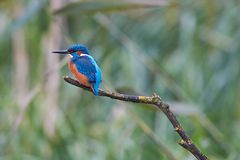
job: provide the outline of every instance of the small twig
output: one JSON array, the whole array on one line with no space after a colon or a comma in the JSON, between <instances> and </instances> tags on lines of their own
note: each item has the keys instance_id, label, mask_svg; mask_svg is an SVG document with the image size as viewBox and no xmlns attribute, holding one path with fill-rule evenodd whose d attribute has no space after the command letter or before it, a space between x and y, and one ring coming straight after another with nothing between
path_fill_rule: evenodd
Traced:
<instances>
[{"instance_id":1,"label":"small twig","mask_svg":"<svg viewBox=\"0 0 240 160\"><path fill-rule=\"evenodd\" d=\"M152 96L143 96L129 95L117 93L116 92L106 91L99 89L99 96L103 96L118 100L131 102L138 103L150 104L161 110L167 117L171 123L175 130L179 135L181 138L180 142L179 140L179 145L180 145L184 148L190 152L199 160L206 160L208 159L196 146L189 137L180 124L171 110L170 111L169 105L161 100L160 96L154 93ZM77 81L69 77L64 77L64 80L69 83L76 86L88 91L93 92L90 88L85 86L81 84Z\"/></svg>"}]
</instances>

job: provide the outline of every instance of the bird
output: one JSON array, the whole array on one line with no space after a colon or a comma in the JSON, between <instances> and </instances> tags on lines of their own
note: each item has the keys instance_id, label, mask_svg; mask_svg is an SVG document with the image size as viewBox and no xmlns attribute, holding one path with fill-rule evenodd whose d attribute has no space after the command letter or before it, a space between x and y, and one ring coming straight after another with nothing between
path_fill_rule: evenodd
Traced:
<instances>
[{"instance_id":1,"label":"bird","mask_svg":"<svg viewBox=\"0 0 240 160\"><path fill-rule=\"evenodd\" d=\"M92 89L94 95L97 96L99 95L99 87L101 83L102 79L101 74L101 70L97 63L94 59L90 54L91 54L89 50L85 45L81 44L75 44L71 46L66 50L64 50L52 51L52 53L64 54L68 54L70 56L70 60L68 63L68 67L73 76L75 77L78 82Z\"/></svg>"}]
</instances>

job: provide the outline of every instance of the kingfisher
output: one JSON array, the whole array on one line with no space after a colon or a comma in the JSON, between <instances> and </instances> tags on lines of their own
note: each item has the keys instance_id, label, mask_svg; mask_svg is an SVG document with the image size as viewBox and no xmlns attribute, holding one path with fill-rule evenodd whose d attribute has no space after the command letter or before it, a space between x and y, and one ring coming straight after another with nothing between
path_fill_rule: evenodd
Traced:
<instances>
[{"instance_id":1,"label":"kingfisher","mask_svg":"<svg viewBox=\"0 0 240 160\"><path fill-rule=\"evenodd\" d=\"M94 59L90 54L91 54L89 50L85 45L81 44L74 44L66 50L53 51L52 53L64 54L68 54L70 57L71 58L69 62L68 63L68 67L73 76L76 78L78 82L92 89L94 95L98 96L99 95L98 90L99 92L99 87L101 83L101 71L98 65Z\"/></svg>"}]
</instances>

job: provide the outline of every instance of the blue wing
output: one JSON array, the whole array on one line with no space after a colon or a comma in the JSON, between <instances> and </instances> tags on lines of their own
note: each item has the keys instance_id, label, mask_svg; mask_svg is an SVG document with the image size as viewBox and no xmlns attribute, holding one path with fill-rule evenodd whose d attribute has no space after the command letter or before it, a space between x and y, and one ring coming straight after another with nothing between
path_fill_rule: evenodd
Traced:
<instances>
[{"instance_id":1,"label":"blue wing","mask_svg":"<svg viewBox=\"0 0 240 160\"><path fill-rule=\"evenodd\" d=\"M79 72L85 75L88 79L90 83L95 83L96 81L96 72L97 72L95 64L93 63L91 58L87 56L80 56L77 58L72 59L72 60L75 64Z\"/></svg>"},{"instance_id":2,"label":"blue wing","mask_svg":"<svg viewBox=\"0 0 240 160\"><path fill-rule=\"evenodd\" d=\"M78 71L83 74L88 78L89 82L93 84L93 91L95 95L98 95L98 91L101 81L101 71L94 59L89 55L84 56L80 56L76 54L77 55L74 55L72 59L73 63L75 63L76 66Z\"/></svg>"}]
</instances>

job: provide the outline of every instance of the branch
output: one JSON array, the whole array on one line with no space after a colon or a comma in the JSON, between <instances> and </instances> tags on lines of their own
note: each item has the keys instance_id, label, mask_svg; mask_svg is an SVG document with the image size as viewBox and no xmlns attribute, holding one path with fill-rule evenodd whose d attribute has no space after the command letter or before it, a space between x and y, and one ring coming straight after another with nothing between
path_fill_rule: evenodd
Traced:
<instances>
[{"instance_id":1,"label":"branch","mask_svg":"<svg viewBox=\"0 0 240 160\"><path fill-rule=\"evenodd\" d=\"M99 96L109 97L110 98L119 100L124 101L147 104L153 105L157 108L161 110L167 117L171 123L177 133L178 133L181 138L180 142L179 140L179 145L180 145L184 148L190 152L199 160L206 160L208 159L196 146L184 130L176 118L176 117L170 109L168 104L162 101L159 95L155 94L155 93L151 96L145 96L127 95L109 91L105 91L101 89L99 89ZM69 83L76 86L88 91L93 92L90 88L85 86L81 84L77 81L69 77L64 77L64 80Z\"/></svg>"}]
</instances>

